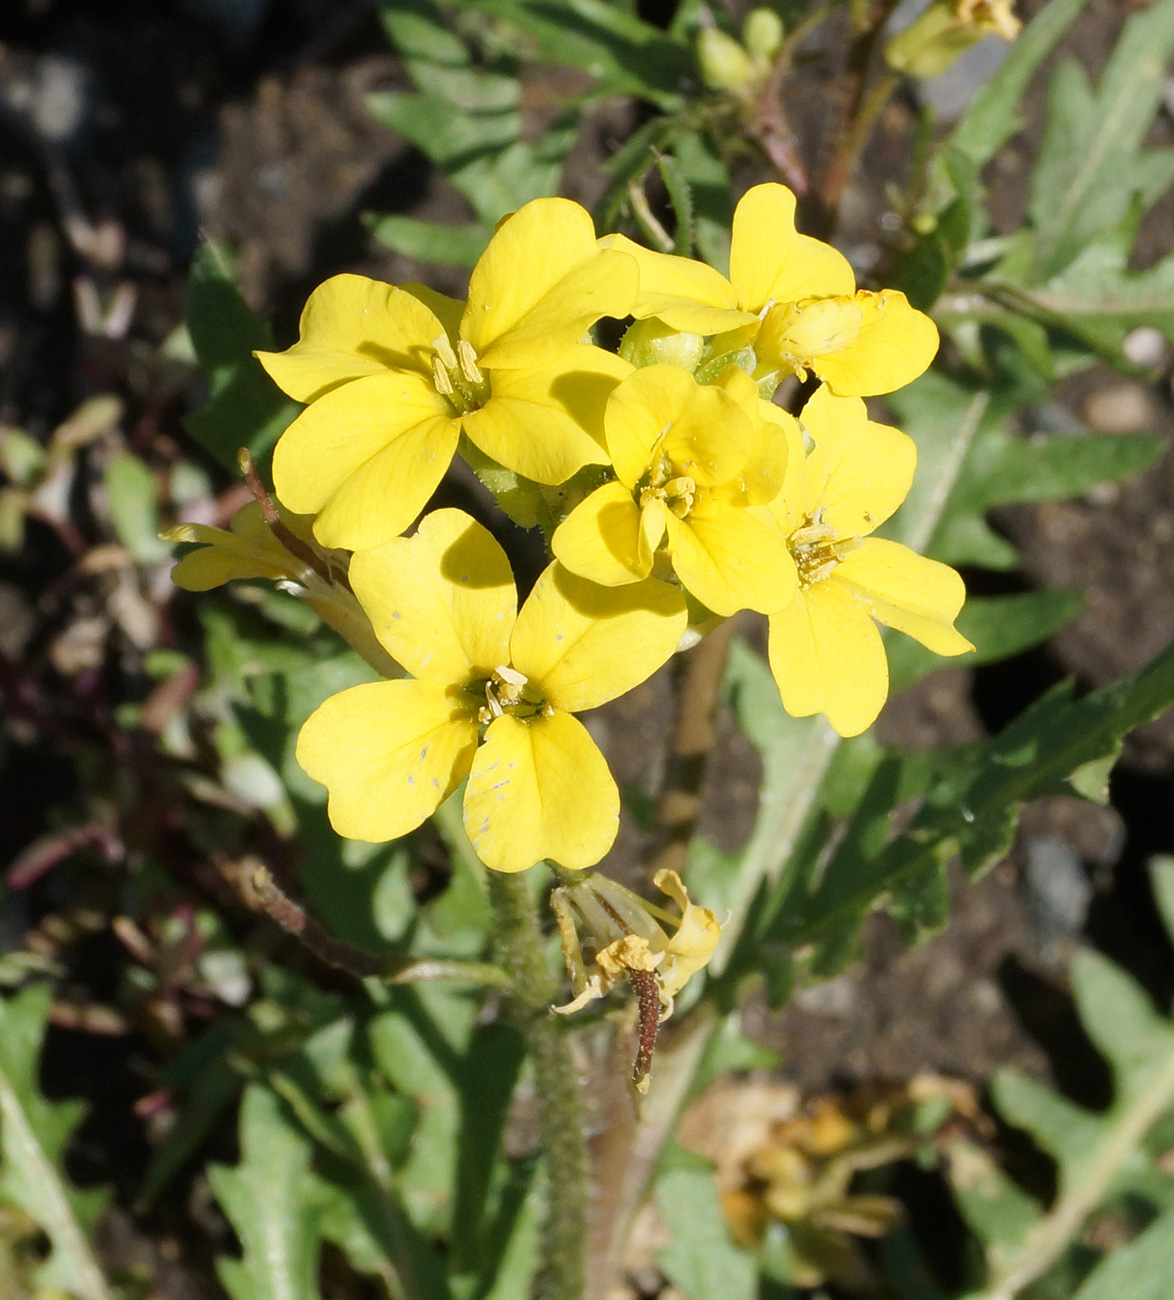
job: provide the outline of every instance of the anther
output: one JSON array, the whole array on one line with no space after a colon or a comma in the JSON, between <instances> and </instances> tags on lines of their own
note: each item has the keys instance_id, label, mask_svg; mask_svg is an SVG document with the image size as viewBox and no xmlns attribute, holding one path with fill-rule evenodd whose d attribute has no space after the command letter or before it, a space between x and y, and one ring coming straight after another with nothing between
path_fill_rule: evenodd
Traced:
<instances>
[{"instance_id":1,"label":"anther","mask_svg":"<svg viewBox=\"0 0 1174 1300\"><path fill-rule=\"evenodd\" d=\"M442 334L432 341L432 346L440 361L447 370L452 370L458 368L458 360L447 334Z\"/></svg>"},{"instance_id":2,"label":"anther","mask_svg":"<svg viewBox=\"0 0 1174 1300\"><path fill-rule=\"evenodd\" d=\"M476 362L476 354L471 344L466 340L461 339L458 343L456 353L460 371L467 382L478 385L484 382L484 377Z\"/></svg>"},{"instance_id":3,"label":"anther","mask_svg":"<svg viewBox=\"0 0 1174 1300\"><path fill-rule=\"evenodd\" d=\"M434 354L432 358L432 369L434 385L439 394L447 397L453 395L454 389L450 376L439 355Z\"/></svg>"}]
</instances>

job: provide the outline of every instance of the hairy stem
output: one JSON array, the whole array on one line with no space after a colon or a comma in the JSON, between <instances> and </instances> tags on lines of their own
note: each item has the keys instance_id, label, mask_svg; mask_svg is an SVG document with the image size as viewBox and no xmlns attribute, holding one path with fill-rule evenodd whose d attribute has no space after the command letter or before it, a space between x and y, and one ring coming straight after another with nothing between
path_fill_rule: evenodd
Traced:
<instances>
[{"instance_id":1,"label":"hairy stem","mask_svg":"<svg viewBox=\"0 0 1174 1300\"><path fill-rule=\"evenodd\" d=\"M509 975L499 967L491 964L412 956L378 957L331 937L313 916L281 890L266 867L259 867L254 874L251 882L254 895L274 921L322 962L336 969L344 970L358 978L377 978L393 985L435 980L453 980L509 989L513 985Z\"/></svg>"},{"instance_id":2,"label":"hairy stem","mask_svg":"<svg viewBox=\"0 0 1174 1300\"><path fill-rule=\"evenodd\" d=\"M513 981L512 1011L525 1034L534 1065L542 1139L548 1162L549 1198L543 1230L540 1293L544 1300L582 1300L586 1284L588 1175L580 1092L568 1036L549 1009L557 988L545 956L545 949L528 883L524 876L489 872L488 886L494 921L495 957Z\"/></svg>"},{"instance_id":3,"label":"hairy stem","mask_svg":"<svg viewBox=\"0 0 1174 1300\"><path fill-rule=\"evenodd\" d=\"M830 239L837 227L843 194L860 153L876 120L900 79L894 74L887 74L870 89L869 74L887 22L899 0L877 0L873 5L861 4L862 14L855 14L856 32L850 45L846 67L840 81L843 97L836 127L832 134L828 158L818 190L818 228L809 232L823 239Z\"/></svg>"}]
</instances>

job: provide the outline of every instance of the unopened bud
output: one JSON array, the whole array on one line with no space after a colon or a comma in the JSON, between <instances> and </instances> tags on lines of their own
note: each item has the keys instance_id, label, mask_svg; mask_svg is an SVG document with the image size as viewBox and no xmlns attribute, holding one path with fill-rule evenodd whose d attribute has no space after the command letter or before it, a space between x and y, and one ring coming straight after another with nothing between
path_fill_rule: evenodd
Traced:
<instances>
[{"instance_id":1,"label":"unopened bud","mask_svg":"<svg viewBox=\"0 0 1174 1300\"><path fill-rule=\"evenodd\" d=\"M711 89L733 91L743 89L756 79L756 70L745 48L730 36L718 29L710 27L702 29L698 36L696 50L703 82Z\"/></svg>"},{"instance_id":2,"label":"unopened bud","mask_svg":"<svg viewBox=\"0 0 1174 1300\"><path fill-rule=\"evenodd\" d=\"M631 364L637 367L653 364L672 364L693 372L700 361L704 347L704 340L701 335L673 330L658 318L638 320L625 332L620 348L620 355Z\"/></svg>"},{"instance_id":3,"label":"unopened bud","mask_svg":"<svg viewBox=\"0 0 1174 1300\"><path fill-rule=\"evenodd\" d=\"M769 64L782 46L785 32L783 23L779 15L773 9L760 7L751 11L745 18L742 31L744 46L753 58Z\"/></svg>"},{"instance_id":4,"label":"unopened bud","mask_svg":"<svg viewBox=\"0 0 1174 1300\"><path fill-rule=\"evenodd\" d=\"M1007 40L1015 39L1022 25L1012 12L1011 0L935 0L921 15L889 41L885 48L885 60L893 70L923 80L940 76L970 47L990 35L998 35Z\"/></svg>"}]
</instances>

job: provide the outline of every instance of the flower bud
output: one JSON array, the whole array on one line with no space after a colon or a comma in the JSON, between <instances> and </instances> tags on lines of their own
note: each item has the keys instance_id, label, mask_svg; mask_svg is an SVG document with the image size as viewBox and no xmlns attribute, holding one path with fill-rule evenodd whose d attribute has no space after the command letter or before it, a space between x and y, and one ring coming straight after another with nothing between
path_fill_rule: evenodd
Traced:
<instances>
[{"instance_id":1,"label":"flower bud","mask_svg":"<svg viewBox=\"0 0 1174 1300\"><path fill-rule=\"evenodd\" d=\"M1022 25L1012 12L1011 0L935 0L920 16L890 40L885 49L885 60L893 70L920 79L930 79L942 74L970 47L989 35L996 34L1009 41L1014 40Z\"/></svg>"},{"instance_id":2,"label":"flower bud","mask_svg":"<svg viewBox=\"0 0 1174 1300\"><path fill-rule=\"evenodd\" d=\"M785 35L783 21L772 8L758 7L748 13L743 24L742 34L745 47L753 59L766 63L771 62L781 47Z\"/></svg>"},{"instance_id":3,"label":"flower bud","mask_svg":"<svg viewBox=\"0 0 1174 1300\"><path fill-rule=\"evenodd\" d=\"M701 335L674 330L656 317L635 321L625 333L620 348L620 355L631 364L638 367L654 364L673 364L692 372L696 369L704 349L704 340Z\"/></svg>"},{"instance_id":4,"label":"flower bud","mask_svg":"<svg viewBox=\"0 0 1174 1300\"><path fill-rule=\"evenodd\" d=\"M746 49L730 36L718 29L710 27L702 29L698 36L696 50L702 78L707 87L716 90L738 91L745 88L757 78L756 70Z\"/></svg>"}]
</instances>

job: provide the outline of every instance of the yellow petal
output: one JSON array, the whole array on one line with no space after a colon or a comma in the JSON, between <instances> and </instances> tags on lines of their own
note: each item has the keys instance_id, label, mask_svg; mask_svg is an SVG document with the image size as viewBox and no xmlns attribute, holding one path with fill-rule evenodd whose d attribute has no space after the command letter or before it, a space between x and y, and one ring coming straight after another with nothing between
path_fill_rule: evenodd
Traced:
<instances>
[{"instance_id":1,"label":"yellow petal","mask_svg":"<svg viewBox=\"0 0 1174 1300\"><path fill-rule=\"evenodd\" d=\"M804 378L808 368L818 370L826 356L851 347L859 336L863 323L863 312L851 295L841 297L810 299L800 303L778 303L767 312L755 343L755 351L761 362L776 366L789 367Z\"/></svg>"},{"instance_id":2,"label":"yellow petal","mask_svg":"<svg viewBox=\"0 0 1174 1300\"><path fill-rule=\"evenodd\" d=\"M578 505L556 530L551 541L553 555L573 573L606 586L624 585L647 577L651 569L651 555L643 556L641 545L641 511L628 488L616 481L599 488Z\"/></svg>"},{"instance_id":3,"label":"yellow petal","mask_svg":"<svg viewBox=\"0 0 1174 1300\"><path fill-rule=\"evenodd\" d=\"M260 352L256 354L269 375L288 395L306 404L341 384L364 376L382 374L389 370L412 370L426 375L431 341L444 331L434 314L418 298L396 287L358 275L346 274L329 278L313 292L302 313L299 342L282 353Z\"/></svg>"},{"instance_id":4,"label":"yellow petal","mask_svg":"<svg viewBox=\"0 0 1174 1300\"><path fill-rule=\"evenodd\" d=\"M477 722L438 683L429 681L400 680L359 685L329 698L307 720L298 737L296 756L304 771L329 789L328 814L336 831L347 838L376 842L397 838L421 824L458 785L470 767L477 740Z\"/></svg>"},{"instance_id":5,"label":"yellow petal","mask_svg":"<svg viewBox=\"0 0 1174 1300\"><path fill-rule=\"evenodd\" d=\"M662 447L677 472L691 477L698 486L710 487L728 482L742 470L755 444L754 427L740 406L722 388L696 385L664 433ZM648 373L650 367L636 372L633 381Z\"/></svg>"},{"instance_id":6,"label":"yellow petal","mask_svg":"<svg viewBox=\"0 0 1174 1300\"><path fill-rule=\"evenodd\" d=\"M835 397L825 385L820 387L805 406L799 418L816 445L807 460L807 498L805 506L807 513L822 507L822 518L842 536L866 536L891 516L907 495L916 469L917 455L915 442L896 428L869 421L863 399Z\"/></svg>"},{"instance_id":7,"label":"yellow petal","mask_svg":"<svg viewBox=\"0 0 1174 1300\"><path fill-rule=\"evenodd\" d=\"M830 245L796 232L794 223L796 202L793 192L778 183L768 183L751 188L738 204L733 221L730 266L730 278L738 292L740 306L756 315L770 301L791 302L814 296L820 297L854 293L855 276L846 258Z\"/></svg>"},{"instance_id":8,"label":"yellow petal","mask_svg":"<svg viewBox=\"0 0 1174 1300\"><path fill-rule=\"evenodd\" d=\"M756 322L753 314L739 309L737 292L728 280L706 264L693 259L655 252L644 248L619 233L602 237L600 247L624 251L636 260L640 275L639 292L631 311L637 319L658 318L675 330L703 335L724 333Z\"/></svg>"},{"instance_id":9,"label":"yellow petal","mask_svg":"<svg viewBox=\"0 0 1174 1300\"><path fill-rule=\"evenodd\" d=\"M664 869L655 872L654 883L657 888L671 897L681 910L682 914L677 930L666 945L667 960L660 968L660 985L665 996L671 998L678 993L692 975L707 965L720 939L721 927L711 910L691 903L682 881L676 872Z\"/></svg>"},{"instance_id":10,"label":"yellow petal","mask_svg":"<svg viewBox=\"0 0 1174 1300\"><path fill-rule=\"evenodd\" d=\"M714 384L735 400L750 420L752 432L749 454L734 479L724 484L722 497L727 503L742 506L767 504L781 491L792 456L797 455L801 464L804 454L801 431L795 418L771 402L760 399L754 381L740 369L730 366Z\"/></svg>"},{"instance_id":11,"label":"yellow petal","mask_svg":"<svg viewBox=\"0 0 1174 1300\"><path fill-rule=\"evenodd\" d=\"M664 500L653 498L642 508L640 518L639 563L644 572L650 574L655 555L665 537L668 513Z\"/></svg>"},{"instance_id":12,"label":"yellow petal","mask_svg":"<svg viewBox=\"0 0 1174 1300\"><path fill-rule=\"evenodd\" d=\"M583 337L587 329L604 314L621 318L628 314L638 286L639 270L627 255L598 249L590 215L578 204L562 198L543 198L527 204L502 222L473 271L460 334L473 345L480 363L491 368L540 366L555 360Z\"/></svg>"},{"instance_id":13,"label":"yellow petal","mask_svg":"<svg viewBox=\"0 0 1174 1300\"><path fill-rule=\"evenodd\" d=\"M511 568L505 553L487 529L459 509L442 509L427 514L412 538L398 538L377 549L356 553L349 567L350 582L382 645L415 676L460 685L478 670L486 675L509 660L509 639L516 613L516 594Z\"/></svg>"},{"instance_id":14,"label":"yellow petal","mask_svg":"<svg viewBox=\"0 0 1174 1300\"><path fill-rule=\"evenodd\" d=\"M450 297L426 285L414 282L409 282L399 286L405 292L416 298L434 314L452 344L459 338L460 323L466 306L464 301Z\"/></svg>"},{"instance_id":15,"label":"yellow petal","mask_svg":"<svg viewBox=\"0 0 1174 1300\"><path fill-rule=\"evenodd\" d=\"M973 645L953 628L953 623L965 600L965 586L959 574L949 566L922 556L902 545L888 540L871 538L845 558L835 572L836 578L855 587L866 597L876 619L913 637L937 654L951 656L974 650Z\"/></svg>"},{"instance_id":16,"label":"yellow petal","mask_svg":"<svg viewBox=\"0 0 1174 1300\"><path fill-rule=\"evenodd\" d=\"M179 528L170 530L163 538L169 542L202 541L206 543L201 549L183 556L171 570L170 577L173 584L187 591L202 592L235 580L264 578L276 581L287 577L287 564L266 561L262 558L218 545L209 537L181 536ZM223 532L224 530L208 528L206 532Z\"/></svg>"},{"instance_id":17,"label":"yellow petal","mask_svg":"<svg viewBox=\"0 0 1174 1300\"><path fill-rule=\"evenodd\" d=\"M743 608L769 613L787 604L796 590L796 571L781 533L743 509L714 507L710 513L694 514L680 523L670 516L669 531L674 571L688 591L716 614L728 616Z\"/></svg>"},{"instance_id":18,"label":"yellow petal","mask_svg":"<svg viewBox=\"0 0 1174 1300\"><path fill-rule=\"evenodd\" d=\"M807 454L799 421L772 406L771 412L763 411L763 419L774 424L786 445L786 462L784 476L778 494L767 503L767 507L783 535L787 537L804 522L808 506L808 477Z\"/></svg>"},{"instance_id":19,"label":"yellow petal","mask_svg":"<svg viewBox=\"0 0 1174 1300\"><path fill-rule=\"evenodd\" d=\"M903 294L892 289L876 293L860 291L854 300L863 317L856 339L840 351L812 358L811 367L836 394L865 396L891 393L911 382L926 370L936 354L939 344L938 330L930 317L912 308Z\"/></svg>"},{"instance_id":20,"label":"yellow petal","mask_svg":"<svg viewBox=\"0 0 1174 1300\"><path fill-rule=\"evenodd\" d=\"M276 493L284 505L295 512L316 514L315 535L323 545L359 549L376 546L403 532L424 506L449 465L459 437L459 422L449 416L447 405L424 378L408 374L386 374L357 380L323 396L303 411L281 437L274 452L273 470Z\"/></svg>"},{"instance_id":21,"label":"yellow petal","mask_svg":"<svg viewBox=\"0 0 1174 1300\"><path fill-rule=\"evenodd\" d=\"M605 413L606 445L619 480L632 489L648 470L666 427L677 418L698 387L690 373L679 367L668 365L652 365L635 371L617 387L609 399Z\"/></svg>"},{"instance_id":22,"label":"yellow petal","mask_svg":"<svg viewBox=\"0 0 1174 1300\"><path fill-rule=\"evenodd\" d=\"M603 432L603 413L611 393L632 368L621 359L593 346L575 345L551 365L522 370L495 370L491 376L492 395L485 406L464 416L464 430L478 447L497 462L534 481L549 484L563 483L585 465L607 463Z\"/></svg>"},{"instance_id":23,"label":"yellow petal","mask_svg":"<svg viewBox=\"0 0 1174 1300\"><path fill-rule=\"evenodd\" d=\"M464 800L464 826L479 857L491 869L507 872L522 871L547 858L569 869L583 869L597 863L611 847L618 829L619 796L604 758L581 723L570 714L558 711L525 721L506 715L492 722L476 755Z\"/></svg>"},{"instance_id":24,"label":"yellow petal","mask_svg":"<svg viewBox=\"0 0 1174 1300\"><path fill-rule=\"evenodd\" d=\"M202 548L182 557L170 572L173 584L190 591L205 591L231 580L261 577L276 580L292 576L302 567L285 549L266 525L257 504L250 503L236 512L230 531L208 525L181 523L166 531L162 539L171 543L200 543Z\"/></svg>"},{"instance_id":25,"label":"yellow petal","mask_svg":"<svg viewBox=\"0 0 1174 1300\"><path fill-rule=\"evenodd\" d=\"M770 616L769 661L785 710L797 718L823 712L835 730L844 737L862 733L877 717L888 694L888 669L883 644L866 603L846 584L840 584L833 576L800 592L786 609Z\"/></svg>"},{"instance_id":26,"label":"yellow petal","mask_svg":"<svg viewBox=\"0 0 1174 1300\"><path fill-rule=\"evenodd\" d=\"M684 597L677 588L653 579L615 587L604 587L576 576L555 562L544 571L522 607L511 639L512 663L553 707L575 712L596 707L634 688L665 663L676 649L687 623Z\"/></svg>"}]
</instances>

